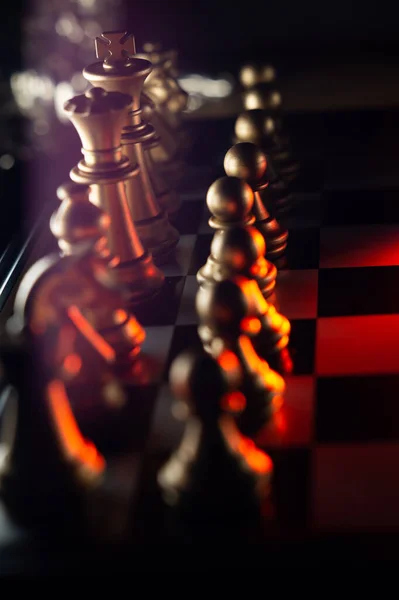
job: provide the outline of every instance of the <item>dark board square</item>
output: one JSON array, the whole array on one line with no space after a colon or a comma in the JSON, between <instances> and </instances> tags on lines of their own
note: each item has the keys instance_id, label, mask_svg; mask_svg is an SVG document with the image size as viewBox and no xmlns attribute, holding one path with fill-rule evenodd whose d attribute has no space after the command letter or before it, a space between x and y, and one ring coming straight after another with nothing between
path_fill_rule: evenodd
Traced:
<instances>
[{"instance_id":1,"label":"dark board square","mask_svg":"<svg viewBox=\"0 0 399 600\"><path fill-rule=\"evenodd\" d=\"M316 421L316 439L320 442L366 442L399 439L399 405L397 400L399 396L399 376L378 376L323 378L319 378L317 382Z\"/></svg>"},{"instance_id":2,"label":"dark board square","mask_svg":"<svg viewBox=\"0 0 399 600\"><path fill-rule=\"evenodd\" d=\"M173 224L177 229L181 235L193 234L197 232L202 219L205 205L205 199L200 199L187 202L183 202L180 208L176 218Z\"/></svg>"},{"instance_id":3,"label":"dark board square","mask_svg":"<svg viewBox=\"0 0 399 600\"><path fill-rule=\"evenodd\" d=\"M290 230L289 235L286 253L286 268L291 269L313 269L318 268L319 264L320 240L320 232L319 228L314 227L294 230Z\"/></svg>"},{"instance_id":4,"label":"dark board square","mask_svg":"<svg viewBox=\"0 0 399 600\"><path fill-rule=\"evenodd\" d=\"M325 191L322 195L322 224L328 226L347 225L366 225L399 223L399 189L373 190L368 189L356 190L344 190Z\"/></svg>"},{"instance_id":5,"label":"dark board square","mask_svg":"<svg viewBox=\"0 0 399 600\"><path fill-rule=\"evenodd\" d=\"M165 278L164 285L157 296L135 309L134 313L138 320L144 327L148 326L173 325L176 321L183 289L185 277L179 276L171 276Z\"/></svg>"},{"instance_id":6,"label":"dark board square","mask_svg":"<svg viewBox=\"0 0 399 600\"><path fill-rule=\"evenodd\" d=\"M320 191L322 187L324 176L324 172L323 161L313 159L309 162L304 160L300 162L300 170L297 178L293 182L289 184L290 189L293 193L298 192L305 193L311 193Z\"/></svg>"},{"instance_id":7,"label":"dark board square","mask_svg":"<svg viewBox=\"0 0 399 600\"><path fill-rule=\"evenodd\" d=\"M381 314L392 314L398 312L399 300L399 287L397 283L399 279L399 267L395 266L385 267L343 268L329 269L320 269L318 284L318 316L335 316L364 315Z\"/></svg>"},{"instance_id":8,"label":"dark board square","mask_svg":"<svg viewBox=\"0 0 399 600\"><path fill-rule=\"evenodd\" d=\"M289 351L293 364L293 374L298 375L308 375L313 373L314 369L315 343L316 325L316 321L311 319L305 319L301 320L291 320L291 332L289 346Z\"/></svg>"},{"instance_id":9,"label":"dark board square","mask_svg":"<svg viewBox=\"0 0 399 600\"><path fill-rule=\"evenodd\" d=\"M188 271L188 275L196 275L197 271L205 264L209 256L211 243L213 238L213 234L201 234L197 237L192 254L191 263Z\"/></svg>"},{"instance_id":10,"label":"dark board square","mask_svg":"<svg viewBox=\"0 0 399 600\"><path fill-rule=\"evenodd\" d=\"M310 463L311 451L307 448L287 448L276 450L271 449L268 453L272 459L274 467L272 490L272 500L276 517L282 528L288 528L291 533L295 529L300 529L306 527L309 517L310 508L309 505L309 489Z\"/></svg>"}]
</instances>

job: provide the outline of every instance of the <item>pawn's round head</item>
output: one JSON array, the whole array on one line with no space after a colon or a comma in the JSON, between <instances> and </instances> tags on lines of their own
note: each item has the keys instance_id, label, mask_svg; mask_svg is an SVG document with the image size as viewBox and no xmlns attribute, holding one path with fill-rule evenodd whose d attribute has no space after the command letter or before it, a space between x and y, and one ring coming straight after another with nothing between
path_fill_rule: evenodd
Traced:
<instances>
[{"instance_id":1,"label":"pawn's round head","mask_svg":"<svg viewBox=\"0 0 399 600\"><path fill-rule=\"evenodd\" d=\"M270 86L264 84L260 84L255 87L256 88L245 90L242 95L243 102L245 110L264 109L270 111L276 111L280 109L282 104L282 98L280 93L276 90L270 89Z\"/></svg>"},{"instance_id":2,"label":"pawn's round head","mask_svg":"<svg viewBox=\"0 0 399 600\"><path fill-rule=\"evenodd\" d=\"M261 83L271 84L276 78L276 72L274 67L270 65L264 65L248 64L243 66L240 70L239 75L239 80L242 86L246 88L250 88Z\"/></svg>"},{"instance_id":3,"label":"pawn's round head","mask_svg":"<svg viewBox=\"0 0 399 600\"><path fill-rule=\"evenodd\" d=\"M217 420L221 412L221 400L228 388L227 380L222 369L216 360L204 352L186 351L178 356L173 362L170 370L169 377L172 392L178 401L183 402L188 408L190 413L195 414L203 420Z\"/></svg>"},{"instance_id":4,"label":"pawn's round head","mask_svg":"<svg viewBox=\"0 0 399 600\"><path fill-rule=\"evenodd\" d=\"M250 278L255 277L264 271L262 264L266 262L265 258L266 247L265 240L261 233L254 227L234 227L215 235L211 245L211 254L220 266L222 279L227 278L237 275L244 275Z\"/></svg>"},{"instance_id":5,"label":"pawn's round head","mask_svg":"<svg viewBox=\"0 0 399 600\"><path fill-rule=\"evenodd\" d=\"M276 130L276 124L273 118L265 111L261 109L255 110L248 110L239 115L235 124L235 134L238 141L243 142L251 142L255 144L262 145L262 141L266 138L273 136Z\"/></svg>"},{"instance_id":6,"label":"pawn's round head","mask_svg":"<svg viewBox=\"0 0 399 600\"><path fill-rule=\"evenodd\" d=\"M237 177L232 177L226 176L220 178L213 183L208 190L206 198L206 202L209 209L213 216L220 222L231 223L239 221L245 221L252 209L254 198L253 192L251 188L248 184Z\"/></svg>"},{"instance_id":7,"label":"pawn's round head","mask_svg":"<svg viewBox=\"0 0 399 600\"><path fill-rule=\"evenodd\" d=\"M250 142L239 142L230 148L226 154L224 160L224 168L227 175L243 179L251 185L255 185L263 179L267 168L267 159L265 153L256 145Z\"/></svg>"},{"instance_id":8,"label":"pawn's round head","mask_svg":"<svg viewBox=\"0 0 399 600\"><path fill-rule=\"evenodd\" d=\"M90 190L89 186L78 184L71 181L59 186L57 190L57 197L63 202L58 211L53 214L50 221L50 228L53 234L58 240L60 247L65 251L64 244L78 246L83 250L86 246L90 249L97 249L93 246L98 242L102 247L110 226L110 220L109 215L89 201Z\"/></svg>"}]
</instances>

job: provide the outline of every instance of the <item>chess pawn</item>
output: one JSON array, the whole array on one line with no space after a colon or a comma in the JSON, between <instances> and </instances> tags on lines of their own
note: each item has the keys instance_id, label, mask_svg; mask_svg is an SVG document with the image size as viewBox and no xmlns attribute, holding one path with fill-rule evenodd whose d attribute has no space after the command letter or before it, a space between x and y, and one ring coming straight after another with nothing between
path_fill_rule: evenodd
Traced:
<instances>
[{"instance_id":1,"label":"chess pawn","mask_svg":"<svg viewBox=\"0 0 399 600\"><path fill-rule=\"evenodd\" d=\"M239 72L239 82L244 89L250 89L260 84L272 86L276 79L277 74L275 68L271 65L267 65L247 64L242 66Z\"/></svg>"},{"instance_id":2,"label":"chess pawn","mask_svg":"<svg viewBox=\"0 0 399 600\"><path fill-rule=\"evenodd\" d=\"M35 344L30 335L25 332L22 341L2 348L0 359L5 376L1 401L3 405L2 424L0 435L0 496L13 520L23 526L35 529L45 529L53 535L55 531L70 535L94 533L91 520L93 500L103 482L106 464L104 459L93 443L83 437L73 415L65 388L61 380L52 378L41 362Z\"/></svg>"},{"instance_id":3,"label":"chess pawn","mask_svg":"<svg viewBox=\"0 0 399 600\"><path fill-rule=\"evenodd\" d=\"M230 279L235 284L234 293L237 298L237 303L245 307L245 316L241 324L242 330L253 339L254 347L261 357L273 362L277 367L277 371L288 372L290 365L289 354L287 349L289 342L291 327L289 320L278 312L275 307L265 300L255 280L241 276L237 276ZM200 337L206 351L212 353L216 334L212 327L205 325L199 328ZM210 302L209 284L204 284L198 292L197 301L201 311L202 302ZM205 301L201 300L205 296Z\"/></svg>"},{"instance_id":4,"label":"chess pawn","mask_svg":"<svg viewBox=\"0 0 399 600\"><path fill-rule=\"evenodd\" d=\"M62 256L80 254L84 249L96 251L96 245L106 237L111 225L109 215L89 201L89 186L72 182L68 182L57 189L57 196L61 203L59 207L52 215L50 219L50 230L57 240ZM104 252L108 251L107 244L104 243Z\"/></svg>"},{"instance_id":5,"label":"chess pawn","mask_svg":"<svg viewBox=\"0 0 399 600\"><path fill-rule=\"evenodd\" d=\"M82 141L82 151L84 158L70 171L71 180L91 187L90 200L110 217L110 226L107 237L110 254L115 257L114 275L123 287L129 290L128 303L135 305L143 303L158 293L164 282L164 276L154 264L151 253L145 250L140 240L130 212L125 189L125 182L137 176L137 170L122 153L120 142L120 133L127 111L131 104L131 97L117 92L108 93L100 88L93 88L82 95L74 97L64 105L64 110L76 129Z\"/></svg>"},{"instance_id":6,"label":"chess pawn","mask_svg":"<svg viewBox=\"0 0 399 600\"><path fill-rule=\"evenodd\" d=\"M256 447L254 443L241 435L236 426L233 417L224 407L229 404L228 384L222 368L210 356L186 352L175 359L170 371L170 384L177 401L185 408L186 424L181 444L158 473L158 481L166 502L176 508L183 519L205 524L213 522L235 523L236 519L259 520L261 502L268 496L273 468L270 458Z\"/></svg>"},{"instance_id":7,"label":"chess pawn","mask_svg":"<svg viewBox=\"0 0 399 600\"><path fill-rule=\"evenodd\" d=\"M267 257L272 260L276 260L284 254L287 245L288 231L282 228L275 218L270 215L260 195L260 191L265 191L269 184L265 179L267 164L266 156L259 147L254 144L248 143L237 143L229 149L224 158L224 167L227 175L232 176L239 177L248 183L254 191L254 203L252 211L255 217L255 225L265 238L267 253Z\"/></svg>"},{"instance_id":8,"label":"chess pawn","mask_svg":"<svg viewBox=\"0 0 399 600\"><path fill-rule=\"evenodd\" d=\"M210 221L211 226L217 228L211 244L211 252L205 264L197 273L197 279L200 286L206 282L219 281L238 275L242 275L256 280L262 293L266 298L270 298L275 288L277 273L275 265L265 258L266 246L264 238L257 229L247 224L255 221L251 211L253 199L252 189L243 181L234 177L224 177L219 179L210 186L207 196L207 204L212 214Z\"/></svg>"},{"instance_id":9,"label":"chess pawn","mask_svg":"<svg viewBox=\"0 0 399 600\"><path fill-rule=\"evenodd\" d=\"M237 357L242 369L243 379L239 389L246 399L246 407L237 419L238 426L243 434L251 437L255 436L281 406L283 401L282 396L285 390L285 384L283 378L269 367L268 363L259 356L255 350L251 338L259 332L262 326L256 317L248 317L248 299L235 280L227 280L211 285L206 285L199 289L196 298L196 308L200 322L198 333L204 345L204 349L218 360L227 349Z\"/></svg>"},{"instance_id":10,"label":"chess pawn","mask_svg":"<svg viewBox=\"0 0 399 600\"><path fill-rule=\"evenodd\" d=\"M269 184L267 192L267 198L263 198L262 192L261 197L273 214L279 216L291 210L294 200L293 194L289 190L287 185L275 167L269 155L267 155L267 165L265 177ZM248 142L253 143L262 148L262 137L261 132L264 120L263 118L260 127L253 126L253 114L259 111L249 111L239 116L236 122L234 143ZM270 118L266 118L266 123L273 125L273 120Z\"/></svg>"},{"instance_id":11,"label":"chess pawn","mask_svg":"<svg viewBox=\"0 0 399 600\"><path fill-rule=\"evenodd\" d=\"M58 239L60 247L68 251L61 258L55 254L43 257L28 270L21 282L15 298L13 316L7 327L20 332L27 326L33 334L43 337L43 347L47 362L66 376L65 365L76 349L74 339L85 339L86 357L88 345L95 362L97 357L112 369L123 369L131 365L138 355L145 337L145 332L134 316L124 309L125 302L113 270L109 265L110 257L106 247L105 238L109 220L101 220L100 209L89 204L87 186L68 183L58 189L58 196L64 199L58 211L51 219L52 230ZM59 344L58 352L53 351L62 335L62 329L70 333L64 335L65 340L71 340L71 344Z\"/></svg>"},{"instance_id":12,"label":"chess pawn","mask_svg":"<svg viewBox=\"0 0 399 600\"><path fill-rule=\"evenodd\" d=\"M277 171L287 183L290 183L298 177L300 166L298 162L292 158L290 148L287 140L279 129L279 121L266 110L258 108L249 110L246 110L239 115L235 123L235 134L237 142L249 142L258 145L269 157Z\"/></svg>"},{"instance_id":13,"label":"chess pawn","mask_svg":"<svg viewBox=\"0 0 399 600\"><path fill-rule=\"evenodd\" d=\"M143 122L140 98L144 81L151 71L151 64L146 60L133 57L135 50L133 38L124 32L105 32L101 38L96 38L96 57L105 59L90 65L84 69L83 75L93 86L100 86L109 93L119 93L130 96L132 100L122 122L118 123L118 133L121 137L122 151L128 157L130 164L137 166L135 176L127 179L125 184L128 206L142 244L152 255L157 266L167 262L174 252L179 239L179 233L170 223L166 213L160 206L170 206L173 211L175 204L175 194L163 184L158 190L161 196L157 197L153 184L155 166L151 160L151 149L157 142L155 131L151 124ZM162 177L159 173L157 181Z\"/></svg>"}]
</instances>

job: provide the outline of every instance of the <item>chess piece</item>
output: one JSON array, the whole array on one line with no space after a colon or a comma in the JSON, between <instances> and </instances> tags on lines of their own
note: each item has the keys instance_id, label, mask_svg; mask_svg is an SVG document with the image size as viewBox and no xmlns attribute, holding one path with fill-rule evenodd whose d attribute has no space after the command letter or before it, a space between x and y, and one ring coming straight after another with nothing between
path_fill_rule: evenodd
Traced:
<instances>
[{"instance_id":1,"label":"chess piece","mask_svg":"<svg viewBox=\"0 0 399 600\"><path fill-rule=\"evenodd\" d=\"M253 87L246 89L243 93L243 102L245 110L252 110L261 109L267 112L272 116L276 118L280 113L282 105L282 97L279 91L271 87L269 83L262 82L257 84Z\"/></svg>"},{"instance_id":2,"label":"chess piece","mask_svg":"<svg viewBox=\"0 0 399 600\"><path fill-rule=\"evenodd\" d=\"M40 360L35 344L30 335L25 332L23 341L2 348L0 359L5 378L0 402L3 406L2 425L0 437L0 496L10 515L18 524L34 529L45 529L53 535L55 531L70 535L85 535L93 533L91 520L93 499L102 484L107 463L94 444L83 437L73 415L64 384L58 378L52 378Z\"/></svg>"},{"instance_id":3,"label":"chess piece","mask_svg":"<svg viewBox=\"0 0 399 600\"><path fill-rule=\"evenodd\" d=\"M276 79L276 69L271 65L267 65L247 64L242 66L239 72L239 79L240 83L244 89L250 89L260 84L273 85Z\"/></svg>"},{"instance_id":4,"label":"chess piece","mask_svg":"<svg viewBox=\"0 0 399 600\"><path fill-rule=\"evenodd\" d=\"M160 172L162 176L173 189L179 186L186 168L186 165L179 144L179 140L175 137L174 133L165 123L156 108L155 104L148 95L142 92L141 99L143 114L143 120L153 126L157 134L157 144L153 144L149 149L150 157L153 163L153 171ZM175 217L180 205L175 202L169 201L168 206L168 214L172 219Z\"/></svg>"},{"instance_id":5,"label":"chess piece","mask_svg":"<svg viewBox=\"0 0 399 600\"><path fill-rule=\"evenodd\" d=\"M86 250L100 251L96 246L105 240L111 225L110 216L89 200L89 186L72 182L68 182L57 189L57 195L61 203L59 207L52 215L50 221L50 230L57 240L62 256L79 254ZM105 253L109 251L106 242L103 249Z\"/></svg>"},{"instance_id":6,"label":"chess piece","mask_svg":"<svg viewBox=\"0 0 399 600\"><path fill-rule=\"evenodd\" d=\"M176 398L185 408L187 417L185 430L180 445L158 473L158 480L166 502L176 508L181 516L189 521L225 523L233 523L237 520L259 520L260 505L269 492L273 466L269 457L257 448L254 443L240 434L231 415L222 408L228 401L228 386L223 370L210 356L186 352L178 357L172 365L170 375L171 388Z\"/></svg>"},{"instance_id":7,"label":"chess piece","mask_svg":"<svg viewBox=\"0 0 399 600\"><path fill-rule=\"evenodd\" d=\"M155 138L155 142L146 144L146 157L148 164L148 168L152 178L158 180L153 184L155 189L162 188L167 189L168 193L157 192L160 201L167 199L167 203L163 208L167 211L169 219L173 221L176 217L181 204L180 197L176 190L181 180L186 168L184 160L179 155L178 142L174 138L172 132L165 128L163 123L159 116L154 103L143 91L141 97L142 118L145 123L149 123L155 130L156 134Z\"/></svg>"},{"instance_id":8,"label":"chess piece","mask_svg":"<svg viewBox=\"0 0 399 600\"><path fill-rule=\"evenodd\" d=\"M146 42L143 46L144 53L140 55L150 61L153 66L153 70L144 83L144 91L154 102L158 113L172 133L174 138L178 140L180 149L187 149L190 143L189 136L184 126L182 114L187 107L188 95L181 87L178 80L177 57L177 52L173 50L164 51L159 43Z\"/></svg>"},{"instance_id":9,"label":"chess piece","mask_svg":"<svg viewBox=\"0 0 399 600\"><path fill-rule=\"evenodd\" d=\"M143 83L151 71L151 64L147 61L134 57L135 49L133 37L125 32L104 32L100 38L96 38L96 57L105 59L90 65L84 69L83 75L93 86L100 86L108 92L113 93L117 92L131 96L133 102L129 107L128 117L120 124L122 150L132 165L139 166L134 176L126 180L126 193L130 212L143 245L153 256L156 264L163 264L172 256L179 239L179 234L169 221L166 213L160 206L175 206L175 194L170 190L171 198L165 184L157 188L161 195L157 197L153 185L155 167L150 161L150 149L157 141L154 127L142 121L140 99ZM158 173L157 181L162 176Z\"/></svg>"},{"instance_id":10,"label":"chess piece","mask_svg":"<svg viewBox=\"0 0 399 600\"><path fill-rule=\"evenodd\" d=\"M74 97L65 104L64 110L76 129L82 141L84 159L73 168L70 174L72 181L91 186L90 200L109 216L111 225L107 236L110 253L115 257L114 274L123 286L127 286L130 292L128 302L135 305L147 300L158 293L164 282L164 276L154 264L151 254L143 248L130 212L125 189L125 182L137 176L137 167L133 167L127 158L122 154L120 142L120 132L128 109L131 105L131 97L117 92L106 93L102 88L93 88L82 95Z\"/></svg>"},{"instance_id":11,"label":"chess piece","mask_svg":"<svg viewBox=\"0 0 399 600\"><path fill-rule=\"evenodd\" d=\"M90 363L102 362L113 370L125 369L138 357L146 333L134 316L125 309L125 300L115 273L115 269L109 268L110 255L107 250L105 237L109 223L100 209L90 204L88 197L88 186L69 183L59 187L58 194L64 200L59 209L51 218L52 230L64 252L61 258L55 254L43 257L28 270L21 282L15 298L13 316L7 327L15 332L28 327L32 334L42 337L46 363L55 368L60 376L68 376L69 356L76 354L85 356L85 372L93 379L96 374ZM78 351L84 341L84 350Z\"/></svg>"},{"instance_id":12,"label":"chess piece","mask_svg":"<svg viewBox=\"0 0 399 600\"><path fill-rule=\"evenodd\" d=\"M254 202L252 210L255 217L255 225L265 238L266 243L267 257L271 260L275 260L284 254L287 245L288 231L282 228L275 218L270 215L260 195L260 191L265 191L269 185L265 178L267 163L266 157L262 150L254 144L248 143L238 143L231 147L226 154L224 160L224 167L227 175L232 176L239 177L248 183L254 191Z\"/></svg>"},{"instance_id":13,"label":"chess piece","mask_svg":"<svg viewBox=\"0 0 399 600\"><path fill-rule=\"evenodd\" d=\"M265 300L255 280L240 276L236 276L229 279L235 284L234 293L237 298L237 304L240 302L245 309L245 316L241 323L241 329L253 339L254 347L261 357L278 366L277 370L285 372L289 369L289 356L287 348L289 341L291 328L289 320L278 312L275 307ZM215 333L212 327L205 325L199 328L200 337L207 352L213 353L215 344L217 349L219 341L215 341ZM202 291L205 287L204 296L209 302L209 283L205 283L198 292L198 306L202 307Z\"/></svg>"},{"instance_id":14,"label":"chess piece","mask_svg":"<svg viewBox=\"0 0 399 600\"><path fill-rule=\"evenodd\" d=\"M238 283L234 280L226 280L210 285L205 285L199 289L196 298L196 307L200 322L198 333L204 345L204 349L216 359L220 359L224 351L228 350L236 356L242 368L243 379L239 389L246 399L246 407L237 419L238 426L243 434L250 437L255 436L281 406L283 401L282 396L285 389L285 383L281 376L270 368L267 362L260 357L255 350L251 338L259 332L262 326L256 317L248 318L248 305L249 301Z\"/></svg>"},{"instance_id":15,"label":"chess piece","mask_svg":"<svg viewBox=\"0 0 399 600\"><path fill-rule=\"evenodd\" d=\"M244 110L238 117L235 124L235 134L237 142L250 142L259 146L270 158L274 167L277 171L288 184L292 182L299 176L300 165L293 157L287 139L279 129L279 121L266 110L257 108L259 109Z\"/></svg>"},{"instance_id":16,"label":"chess piece","mask_svg":"<svg viewBox=\"0 0 399 600\"><path fill-rule=\"evenodd\" d=\"M277 273L275 265L265 258L266 248L265 239L256 228L250 225L254 220L251 210L253 199L252 189L243 181L234 177L224 177L219 179L210 186L207 196L207 204L212 214L210 221L211 226L217 228L211 244L211 252L206 263L197 273L197 279L200 285L209 282L221 281L239 275L255 279L261 291L265 298L270 298L275 288Z\"/></svg>"}]
</instances>

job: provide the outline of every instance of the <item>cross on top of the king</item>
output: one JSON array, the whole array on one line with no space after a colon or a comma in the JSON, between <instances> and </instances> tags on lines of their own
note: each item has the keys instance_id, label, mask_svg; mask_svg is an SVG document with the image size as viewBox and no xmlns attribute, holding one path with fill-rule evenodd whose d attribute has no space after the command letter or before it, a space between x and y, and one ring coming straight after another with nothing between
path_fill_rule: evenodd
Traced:
<instances>
[{"instance_id":1,"label":"cross on top of the king","mask_svg":"<svg viewBox=\"0 0 399 600\"><path fill-rule=\"evenodd\" d=\"M125 62L127 58L131 58L136 54L135 41L132 33L117 31L106 31L95 39L96 57L99 59L104 61L104 68L112 68L122 61Z\"/></svg>"}]
</instances>

